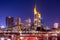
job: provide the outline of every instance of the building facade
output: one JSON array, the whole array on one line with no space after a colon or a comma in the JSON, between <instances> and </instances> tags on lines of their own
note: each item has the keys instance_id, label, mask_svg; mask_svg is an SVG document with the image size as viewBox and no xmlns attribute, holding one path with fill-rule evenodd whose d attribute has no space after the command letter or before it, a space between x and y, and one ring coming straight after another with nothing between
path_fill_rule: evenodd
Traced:
<instances>
[{"instance_id":1,"label":"building facade","mask_svg":"<svg viewBox=\"0 0 60 40\"><path fill-rule=\"evenodd\" d=\"M36 6L35 4L34 11L34 26L36 30L36 27L41 27L41 14L37 11Z\"/></svg>"},{"instance_id":2,"label":"building facade","mask_svg":"<svg viewBox=\"0 0 60 40\"><path fill-rule=\"evenodd\" d=\"M10 27L14 26L14 18L10 16L6 17L6 26L10 28Z\"/></svg>"}]
</instances>

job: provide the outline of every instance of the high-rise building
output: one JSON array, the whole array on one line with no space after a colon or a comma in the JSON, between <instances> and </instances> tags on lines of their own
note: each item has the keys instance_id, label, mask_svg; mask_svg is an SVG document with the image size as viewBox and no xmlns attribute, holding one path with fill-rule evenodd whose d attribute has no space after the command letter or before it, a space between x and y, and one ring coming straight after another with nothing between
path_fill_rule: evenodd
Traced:
<instances>
[{"instance_id":1,"label":"high-rise building","mask_svg":"<svg viewBox=\"0 0 60 40\"><path fill-rule=\"evenodd\" d=\"M26 21L26 24L30 24L31 23L31 19L29 18L28 18L24 21Z\"/></svg>"},{"instance_id":2,"label":"high-rise building","mask_svg":"<svg viewBox=\"0 0 60 40\"><path fill-rule=\"evenodd\" d=\"M54 23L54 28L58 28L59 27L59 23Z\"/></svg>"},{"instance_id":3,"label":"high-rise building","mask_svg":"<svg viewBox=\"0 0 60 40\"><path fill-rule=\"evenodd\" d=\"M22 23L20 18L18 16L15 21L15 28L14 26L13 30L19 30L17 31L24 30L24 24Z\"/></svg>"},{"instance_id":4,"label":"high-rise building","mask_svg":"<svg viewBox=\"0 0 60 40\"><path fill-rule=\"evenodd\" d=\"M9 28L13 26L14 24L14 18L10 16L6 17L6 26Z\"/></svg>"},{"instance_id":5,"label":"high-rise building","mask_svg":"<svg viewBox=\"0 0 60 40\"><path fill-rule=\"evenodd\" d=\"M34 24L37 28L39 26L40 28L41 24L41 15L38 11L37 13L36 5L35 4L34 11Z\"/></svg>"},{"instance_id":6,"label":"high-rise building","mask_svg":"<svg viewBox=\"0 0 60 40\"><path fill-rule=\"evenodd\" d=\"M28 18L24 21L26 21L25 26L28 30L29 29L31 28L31 20L32 19Z\"/></svg>"},{"instance_id":7,"label":"high-rise building","mask_svg":"<svg viewBox=\"0 0 60 40\"><path fill-rule=\"evenodd\" d=\"M18 18L16 18L16 25L20 25L21 24L21 20L18 16Z\"/></svg>"}]
</instances>

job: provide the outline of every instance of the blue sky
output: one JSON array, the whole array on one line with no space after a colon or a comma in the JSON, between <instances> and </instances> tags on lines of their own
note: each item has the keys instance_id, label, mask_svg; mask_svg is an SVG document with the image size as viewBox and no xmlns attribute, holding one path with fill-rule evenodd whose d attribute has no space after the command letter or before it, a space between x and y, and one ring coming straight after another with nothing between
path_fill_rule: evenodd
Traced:
<instances>
[{"instance_id":1,"label":"blue sky","mask_svg":"<svg viewBox=\"0 0 60 40\"><path fill-rule=\"evenodd\" d=\"M33 9L36 2L37 9L42 15L43 20L42 18L43 22L43 24L47 26L52 28L53 27L53 23L57 22L60 23L60 1L58 0L0 0L0 25L4 25L5 27L6 23L5 24L6 20L6 18L5 20L6 16L13 16L15 18L16 17L20 17L22 20L22 22L26 22L24 20L27 18L31 18L33 22Z\"/></svg>"}]
</instances>

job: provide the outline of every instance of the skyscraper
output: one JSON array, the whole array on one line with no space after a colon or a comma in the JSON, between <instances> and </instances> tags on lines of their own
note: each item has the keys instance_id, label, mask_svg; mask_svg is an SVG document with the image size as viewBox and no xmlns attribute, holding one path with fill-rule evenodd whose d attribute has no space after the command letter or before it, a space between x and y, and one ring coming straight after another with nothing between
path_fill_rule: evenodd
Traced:
<instances>
[{"instance_id":1,"label":"skyscraper","mask_svg":"<svg viewBox=\"0 0 60 40\"><path fill-rule=\"evenodd\" d=\"M58 28L59 27L59 23L54 23L54 28Z\"/></svg>"},{"instance_id":2,"label":"skyscraper","mask_svg":"<svg viewBox=\"0 0 60 40\"><path fill-rule=\"evenodd\" d=\"M18 16L18 18L16 18L16 25L20 25L21 24L21 20Z\"/></svg>"},{"instance_id":3,"label":"skyscraper","mask_svg":"<svg viewBox=\"0 0 60 40\"><path fill-rule=\"evenodd\" d=\"M9 28L13 26L14 24L14 18L10 16L6 17L6 26Z\"/></svg>"},{"instance_id":4,"label":"skyscraper","mask_svg":"<svg viewBox=\"0 0 60 40\"><path fill-rule=\"evenodd\" d=\"M25 22L25 27L29 30L31 27L31 20L32 19L28 18L25 20L26 24Z\"/></svg>"},{"instance_id":5,"label":"skyscraper","mask_svg":"<svg viewBox=\"0 0 60 40\"><path fill-rule=\"evenodd\" d=\"M26 21L27 26L31 26L31 20L32 19L28 18L24 21Z\"/></svg>"},{"instance_id":6,"label":"skyscraper","mask_svg":"<svg viewBox=\"0 0 60 40\"><path fill-rule=\"evenodd\" d=\"M34 24L36 27L41 26L41 15L38 11L37 13L36 5L35 4L34 11Z\"/></svg>"}]
</instances>

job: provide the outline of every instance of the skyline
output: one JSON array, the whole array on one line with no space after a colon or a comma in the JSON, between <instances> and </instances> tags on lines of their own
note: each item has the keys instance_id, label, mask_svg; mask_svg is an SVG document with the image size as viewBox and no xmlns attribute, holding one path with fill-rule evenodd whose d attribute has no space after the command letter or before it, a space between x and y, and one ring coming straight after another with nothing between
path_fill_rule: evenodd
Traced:
<instances>
[{"instance_id":1,"label":"skyline","mask_svg":"<svg viewBox=\"0 0 60 40\"><path fill-rule=\"evenodd\" d=\"M5 25L5 17L8 16L13 16L15 18L16 17L20 17L21 18L23 23L26 21L23 21L27 18L31 18L33 22L34 11L33 13L34 9L33 11L35 3L35 2L36 1L36 5L38 11L41 13L43 22L45 23L43 24L49 27L51 26L52 27L54 23L54 22L58 22L60 25L60 16L59 18L60 14L59 15L60 11L59 13L60 7L59 3L60 4L59 0L48 0L50 1L46 0L45 1L43 0L37 0L38 1L35 0L9 0L10 1L7 0L3 1L5 0L2 1L0 0L0 15L1 13L0 18L0 23L1 25Z\"/></svg>"}]
</instances>

